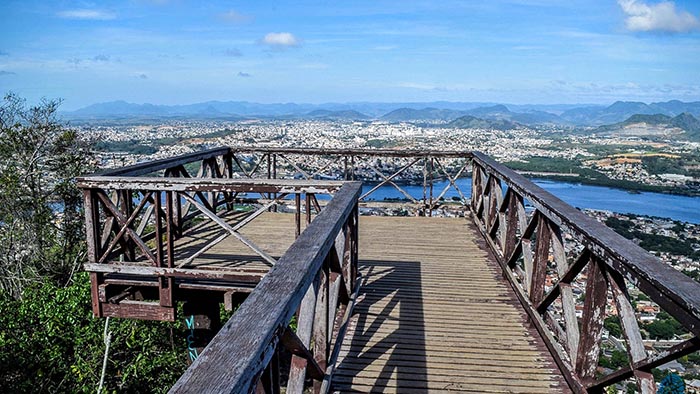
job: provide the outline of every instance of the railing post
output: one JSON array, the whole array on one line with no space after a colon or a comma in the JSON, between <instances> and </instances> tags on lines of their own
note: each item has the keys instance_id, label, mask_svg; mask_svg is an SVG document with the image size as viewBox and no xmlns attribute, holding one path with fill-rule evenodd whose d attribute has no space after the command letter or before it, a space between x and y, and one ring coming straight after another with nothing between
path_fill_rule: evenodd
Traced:
<instances>
[{"instance_id":1,"label":"railing post","mask_svg":"<svg viewBox=\"0 0 700 394\"><path fill-rule=\"evenodd\" d=\"M121 200L121 205L118 206L123 216L127 218L130 216L133 209L132 203L132 199L131 190L120 190L118 193L118 199ZM135 242L129 235L125 235L125 238L127 241L126 259L129 261L135 261L136 257L135 252Z\"/></svg>"},{"instance_id":2,"label":"railing post","mask_svg":"<svg viewBox=\"0 0 700 394\"><path fill-rule=\"evenodd\" d=\"M301 199L300 192L294 194L295 202L295 238L298 238L301 232Z\"/></svg>"},{"instance_id":3,"label":"railing post","mask_svg":"<svg viewBox=\"0 0 700 394\"><path fill-rule=\"evenodd\" d=\"M433 173L434 169L434 165L433 158L431 155L429 162L429 207L428 216L432 218L432 211L434 206L433 197L433 193L434 175Z\"/></svg>"},{"instance_id":4,"label":"railing post","mask_svg":"<svg viewBox=\"0 0 700 394\"><path fill-rule=\"evenodd\" d=\"M98 202L93 189L83 189L84 202L87 249L87 258L89 263L97 263L101 253L101 249L100 245L101 239L99 228L100 220ZM90 272L92 307L94 316L102 317L102 312L101 303L99 299L99 288L103 281L103 273Z\"/></svg>"},{"instance_id":5,"label":"railing post","mask_svg":"<svg viewBox=\"0 0 700 394\"><path fill-rule=\"evenodd\" d=\"M309 287L303 298L297 314L297 327L296 334L303 346L308 349L311 341L314 320L314 316L318 295L321 276L318 272L313 282ZM304 383L306 374L307 360L297 355L292 356L287 388L287 393L294 394L301 394L304 389Z\"/></svg>"},{"instance_id":6,"label":"railing post","mask_svg":"<svg viewBox=\"0 0 700 394\"><path fill-rule=\"evenodd\" d=\"M168 190L165 194L166 202L166 215L165 219L166 229L166 264L163 264L161 259L161 266L165 265L169 268L174 267L174 241L175 235L173 219L174 218L173 199L173 192ZM174 283L173 278L160 278L160 302L161 306L171 307L174 305L173 288Z\"/></svg>"},{"instance_id":7,"label":"railing post","mask_svg":"<svg viewBox=\"0 0 700 394\"><path fill-rule=\"evenodd\" d=\"M329 276L330 254L328 254L319 273L319 286L318 290L314 316L312 341L313 345L314 359L324 372L327 366L329 345L328 347L329 320L328 316L330 311L329 304ZM314 379L314 392L319 394L321 386L321 381Z\"/></svg>"},{"instance_id":8,"label":"railing post","mask_svg":"<svg viewBox=\"0 0 700 394\"><path fill-rule=\"evenodd\" d=\"M599 357L604 316L607 297L607 282L604 273L604 263L596 257L592 256L588 265L587 278L584 306L581 328L581 336L577 356L575 369L580 378L585 381L594 379Z\"/></svg>"},{"instance_id":9,"label":"railing post","mask_svg":"<svg viewBox=\"0 0 700 394\"><path fill-rule=\"evenodd\" d=\"M201 353L219 330L221 326L219 304L215 301L204 299L186 301L183 306L183 314L185 317L185 328L187 331L187 351L191 362L197 359Z\"/></svg>"},{"instance_id":10,"label":"railing post","mask_svg":"<svg viewBox=\"0 0 700 394\"><path fill-rule=\"evenodd\" d=\"M534 263L529 295L531 300L535 305L539 303L544 296L544 290L546 275L546 271L551 240L551 235L547 223L547 219L542 215L537 215L537 224L536 247Z\"/></svg>"},{"instance_id":11,"label":"railing post","mask_svg":"<svg viewBox=\"0 0 700 394\"><path fill-rule=\"evenodd\" d=\"M276 154L272 154L272 179L277 179L277 156ZM274 213L278 211L278 207L279 206L275 205L272 208ZM278 195L279 194L275 192L273 195L273 199L277 199Z\"/></svg>"}]
</instances>

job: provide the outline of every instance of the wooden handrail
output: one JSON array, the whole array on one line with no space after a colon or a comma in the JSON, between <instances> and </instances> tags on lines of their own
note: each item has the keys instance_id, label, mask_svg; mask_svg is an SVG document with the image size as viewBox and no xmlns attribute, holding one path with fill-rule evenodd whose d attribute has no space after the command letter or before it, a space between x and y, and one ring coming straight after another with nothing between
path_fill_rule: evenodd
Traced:
<instances>
[{"instance_id":1,"label":"wooden handrail","mask_svg":"<svg viewBox=\"0 0 700 394\"><path fill-rule=\"evenodd\" d=\"M135 164L119 168L102 171L94 175L109 176L139 176L155 172L161 170L175 167L193 162L209 159L228 154L231 150L227 147L220 147L211 149L152 161Z\"/></svg>"},{"instance_id":2,"label":"wooden handrail","mask_svg":"<svg viewBox=\"0 0 700 394\"><path fill-rule=\"evenodd\" d=\"M279 339L286 329L289 322L330 253L338 234L355 209L361 189L360 182L349 182L344 184L334 197L286 252L209 344L206 349L171 389L170 393L249 393L254 389L261 374L272 358Z\"/></svg>"},{"instance_id":3,"label":"wooden handrail","mask_svg":"<svg viewBox=\"0 0 700 394\"><path fill-rule=\"evenodd\" d=\"M641 393L650 394L656 391L651 369L659 361L647 355L627 289L627 283L634 285L681 323L695 338L687 341L685 346L672 349L660 359L670 361L700 348L700 284L669 266L637 245L513 171L480 152L474 152L471 205L475 222L491 248L520 301L573 391L578 393L599 392L602 388L634 376ZM600 378L597 372L608 291L612 294L617 309L630 363L629 367ZM572 292L572 281L585 270L587 276L582 318L578 318L575 311L576 301ZM563 234L567 234L584 248L572 262L568 257ZM559 279L550 291L546 291L545 280L550 273ZM561 314L558 318L549 308L558 299L561 303ZM526 202L535 209L528 219L525 206Z\"/></svg>"},{"instance_id":4,"label":"wooden handrail","mask_svg":"<svg viewBox=\"0 0 700 394\"><path fill-rule=\"evenodd\" d=\"M633 242L621 236L605 225L568 204L513 170L500 164L488 156L480 152L474 152L474 161L485 168L523 196L542 214L564 229L568 229L609 265L624 275L644 292L650 292L649 296L670 313L679 313L678 317L693 334L700 336L700 285L689 277L668 265Z\"/></svg>"}]
</instances>

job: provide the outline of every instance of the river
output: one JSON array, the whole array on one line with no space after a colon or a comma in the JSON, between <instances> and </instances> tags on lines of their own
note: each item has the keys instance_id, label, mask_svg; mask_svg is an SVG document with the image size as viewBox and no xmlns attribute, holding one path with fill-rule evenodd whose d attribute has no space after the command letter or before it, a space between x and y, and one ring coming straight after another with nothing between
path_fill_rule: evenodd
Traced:
<instances>
[{"instance_id":1,"label":"river","mask_svg":"<svg viewBox=\"0 0 700 394\"><path fill-rule=\"evenodd\" d=\"M626 190L605 187L538 179L533 179L535 183L569 204L575 207L651 216L655 216L693 223L700 223L700 197L694 197L650 192L632 193ZM368 199L377 200L404 198L403 194L390 185L384 185L372 194ZM457 181L458 186L464 195L468 197L471 193L471 178L462 178ZM422 186L404 185L404 189L417 199L421 199L423 191ZM434 196L437 197L448 182L444 181L436 181L434 185ZM445 195L445 199L459 196L454 188L450 188ZM365 184L363 188L363 193L368 191L375 185Z\"/></svg>"}]
</instances>

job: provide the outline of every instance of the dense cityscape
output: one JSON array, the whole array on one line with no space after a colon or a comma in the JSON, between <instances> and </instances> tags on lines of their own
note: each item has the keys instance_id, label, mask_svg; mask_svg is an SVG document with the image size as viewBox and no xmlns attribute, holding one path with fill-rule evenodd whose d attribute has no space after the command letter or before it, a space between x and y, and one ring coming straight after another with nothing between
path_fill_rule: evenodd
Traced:
<instances>
[{"instance_id":1,"label":"dense cityscape","mask_svg":"<svg viewBox=\"0 0 700 394\"><path fill-rule=\"evenodd\" d=\"M1 0L0 9L0 393L239 393L243 394L454 393L700 394L700 0L631 0L349 1L201 2L185 0L87 1Z\"/></svg>"},{"instance_id":2,"label":"dense cityscape","mask_svg":"<svg viewBox=\"0 0 700 394\"><path fill-rule=\"evenodd\" d=\"M700 183L697 160L700 143L668 140L647 140L636 137L587 135L556 127L520 128L509 130L449 128L439 124L394 123L386 122L297 120L293 121L247 121L243 122L173 121L151 125L98 126L93 124L79 127L85 138L99 141L103 151L98 154L100 166L110 167L157 159L219 146L247 147L350 148L409 150L420 149L469 151L480 150L516 168L525 175L596 183L595 174L603 174L613 184L626 180L628 188L642 190L650 186L659 191L697 194ZM700 281L700 224L686 223L676 220L586 209L586 213L636 242L676 269ZM667 314L642 293L632 289L631 293L639 321L647 325L646 334L650 351L658 352L686 337L685 331L673 325ZM610 298L607 313L613 317L606 320L606 336L601 364L613 370L619 366L625 346L620 341L619 323ZM379 202L366 204L362 214L381 215L414 215L419 212L409 204L383 204ZM324 169L323 174L332 179L342 179L342 163L329 163L321 157L305 156L296 164L308 169ZM662 366L661 371L679 373L691 381L700 377L695 358ZM433 211L437 215L451 216L464 214L453 201L442 204ZM409 169L395 178L405 183L419 182L423 175L421 168ZM406 160L385 160L379 167L387 176L407 164ZM366 181L377 182L383 180L367 168L358 167L357 177ZM300 177L299 168L287 164L277 176L289 178ZM587 279L583 276L572 283L574 294L582 297ZM689 165L685 168L657 164L659 160L673 162L681 160ZM553 273L547 276L547 290L556 283L558 277ZM580 318L583 306L580 298L576 307ZM459 165L453 166L448 173L454 174ZM555 313L561 313L560 305L555 304Z\"/></svg>"}]
</instances>

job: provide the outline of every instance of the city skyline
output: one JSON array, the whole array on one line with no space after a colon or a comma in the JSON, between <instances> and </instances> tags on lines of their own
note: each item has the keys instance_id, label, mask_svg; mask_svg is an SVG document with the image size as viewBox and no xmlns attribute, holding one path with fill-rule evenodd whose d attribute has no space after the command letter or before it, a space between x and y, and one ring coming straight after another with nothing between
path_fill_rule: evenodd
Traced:
<instances>
[{"instance_id":1,"label":"city skyline","mask_svg":"<svg viewBox=\"0 0 700 394\"><path fill-rule=\"evenodd\" d=\"M33 102L41 97L64 99L63 110L72 110L98 102L121 100L138 103L183 104L212 100L313 103L370 101L393 102L440 101L526 103L588 103L609 104L617 100L662 101L673 99L688 101L700 100L700 4L690 1L613 0L560 2L547 0L498 0L487 4L362 2L331 6L324 2L260 4L214 2L201 5L184 1L133 1L125 2L4 2L0 7L4 27L0 40L0 91L14 91Z\"/></svg>"}]
</instances>

